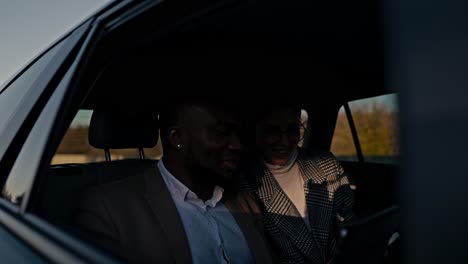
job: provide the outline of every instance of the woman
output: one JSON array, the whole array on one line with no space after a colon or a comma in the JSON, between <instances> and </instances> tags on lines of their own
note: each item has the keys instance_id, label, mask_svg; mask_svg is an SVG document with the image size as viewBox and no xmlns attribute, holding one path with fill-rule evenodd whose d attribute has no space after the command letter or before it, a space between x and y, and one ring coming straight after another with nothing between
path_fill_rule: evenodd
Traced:
<instances>
[{"instance_id":1,"label":"woman","mask_svg":"<svg viewBox=\"0 0 468 264\"><path fill-rule=\"evenodd\" d=\"M336 227L339 223L351 220L353 216L352 208L353 200L348 180L341 166L331 153L313 153L297 147L301 137L300 109L286 106L267 109L259 116L256 126L257 134L256 145L259 154L254 165L253 175L247 179L246 186L258 199L262 209L262 214L266 229L277 251L282 263L326 263L331 260L334 254L336 241Z\"/></svg>"}]
</instances>

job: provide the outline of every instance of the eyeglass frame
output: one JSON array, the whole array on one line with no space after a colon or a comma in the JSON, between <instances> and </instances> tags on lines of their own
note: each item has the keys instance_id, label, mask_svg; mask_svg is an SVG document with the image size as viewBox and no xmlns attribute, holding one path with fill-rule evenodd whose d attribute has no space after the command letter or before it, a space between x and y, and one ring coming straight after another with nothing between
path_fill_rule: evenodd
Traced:
<instances>
[{"instance_id":1,"label":"eyeglass frame","mask_svg":"<svg viewBox=\"0 0 468 264\"><path fill-rule=\"evenodd\" d=\"M296 133L295 131L291 133L291 127L285 128L287 129L283 129L276 127L277 130L273 132L279 134L273 135L272 136L271 132L267 132L264 128L260 132L266 137L270 137L268 140L272 142L277 142L281 140L283 135L286 135L289 142L299 143L300 142L304 139L306 132L308 131L306 127L303 123L299 123L297 126L299 137L298 139L292 138L296 136L295 135L291 135L292 133ZM303 132L301 136L301 130L301 128Z\"/></svg>"}]
</instances>

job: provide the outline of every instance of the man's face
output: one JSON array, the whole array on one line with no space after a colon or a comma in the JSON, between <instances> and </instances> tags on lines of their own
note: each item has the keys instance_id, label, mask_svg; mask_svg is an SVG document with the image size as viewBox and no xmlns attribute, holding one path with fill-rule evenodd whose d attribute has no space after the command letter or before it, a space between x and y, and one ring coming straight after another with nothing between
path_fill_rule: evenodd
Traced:
<instances>
[{"instance_id":1,"label":"man's face","mask_svg":"<svg viewBox=\"0 0 468 264\"><path fill-rule=\"evenodd\" d=\"M266 162L275 165L285 165L295 150L300 139L300 118L295 110L291 108L278 108L280 109L275 109L266 115L257 126L257 140L258 146Z\"/></svg>"},{"instance_id":2,"label":"man's face","mask_svg":"<svg viewBox=\"0 0 468 264\"><path fill-rule=\"evenodd\" d=\"M206 174L199 176L207 178L204 180L213 180L218 184L231 180L237 171L241 146L239 138L240 122L233 114L226 112L222 107L215 107L211 108L195 106L187 113L185 121L186 127L184 128L187 142L186 156L187 166L196 174Z\"/></svg>"}]
</instances>

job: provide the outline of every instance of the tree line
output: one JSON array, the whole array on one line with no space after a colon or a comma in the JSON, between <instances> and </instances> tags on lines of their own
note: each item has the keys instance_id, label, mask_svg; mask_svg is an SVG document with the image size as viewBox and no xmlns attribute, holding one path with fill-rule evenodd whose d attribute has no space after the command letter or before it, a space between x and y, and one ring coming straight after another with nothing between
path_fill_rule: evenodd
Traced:
<instances>
[{"instance_id":1,"label":"tree line","mask_svg":"<svg viewBox=\"0 0 468 264\"><path fill-rule=\"evenodd\" d=\"M351 107L352 115L357 131L362 151L365 156L398 156L399 150L399 126L398 113L379 103L374 103L365 107L361 106ZM57 151L57 154L85 154L91 157L103 156L103 150L97 149L89 145L88 140L88 126L76 126L70 128L65 135ZM340 111L338 115L332 143L331 150L336 156L354 156L356 152L349 125L346 115L344 111ZM145 154L149 157L160 157L162 154L162 149L159 140L156 147L149 149L145 149ZM138 157L138 150L122 149L124 150L111 150L112 155L129 156Z\"/></svg>"},{"instance_id":2,"label":"tree line","mask_svg":"<svg viewBox=\"0 0 468 264\"><path fill-rule=\"evenodd\" d=\"M356 129L363 154L369 156L398 156L399 152L399 124L398 113L379 103L374 103L367 107L359 106L351 108L352 116ZM344 111L340 111L338 115L331 149L334 154L338 156L353 156L356 152L348 120Z\"/></svg>"}]
</instances>

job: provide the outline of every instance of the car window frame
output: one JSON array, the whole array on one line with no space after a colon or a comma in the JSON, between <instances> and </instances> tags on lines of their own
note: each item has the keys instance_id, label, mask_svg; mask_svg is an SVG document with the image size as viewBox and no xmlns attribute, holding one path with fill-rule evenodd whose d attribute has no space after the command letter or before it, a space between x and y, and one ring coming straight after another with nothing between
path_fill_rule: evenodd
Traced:
<instances>
[{"instance_id":1,"label":"car window frame","mask_svg":"<svg viewBox=\"0 0 468 264\"><path fill-rule=\"evenodd\" d=\"M348 123L355 148L358 161L356 161L360 164L362 164L365 162L360 143L359 138L355 124L350 107L349 106L349 102L347 102L342 106L344 107Z\"/></svg>"},{"instance_id":2,"label":"car window frame","mask_svg":"<svg viewBox=\"0 0 468 264\"><path fill-rule=\"evenodd\" d=\"M353 116L349 103L353 101L348 101L344 103L343 103L339 109L342 107L344 108L346 117L351 133L352 138L356 153L357 161L353 161L355 162L362 165L362 164L367 163L376 163L374 162L366 161L363 153L362 150L360 141L359 136ZM363 99L370 99L376 97L375 95L374 97L362 98ZM388 95L394 94L397 95L397 93L389 93Z\"/></svg>"},{"instance_id":3,"label":"car window frame","mask_svg":"<svg viewBox=\"0 0 468 264\"><path fill-rule=\"evenodd\" d=\"M18 173L18 169L29 177L25 195L18 206L14 205L3 198L0 199L0 222L24 242L49 260L59 263L84 263L88 262L107 263L116 263L115 259L96 247L81 240L28 212L27 208L31 191L35 183L43 157L42 153L46 149L49 138L53 137L52 128L59 110L63 103L63 99L75 78L88 46L94 36L96 25L92 23L94 18L85 24L86 30L82 44L78 49L64 75L60 75L61 78L35 120L25 139L17 157L13 163L8 174L8 179ZM37 153L37 159L25 158L30 152ZM27 144L35 141L36 144Z\"/></svg>"},{"instance_id":4,"label":"car window frame","mask_svg":"<svg viewBox=\"0 0 468 264\"><path fill-rule=\"evenodd\" d=\"M2 187L10 170L21 148L37 118L47 102L49 96L53 93L56 86L76 54L75 49L83 39L92 21L86 21L62 39L56 42L53 47L58 43L64 41L63 45L46 66L47 70L43 70L39 75L34 82L28 85L34 86L35 92L35 96L28 96L22 100L5 125L9 129L0 130L0 136L5 144L0 144L0 182ZM5 87L5 91L21 76L18 76ZM32 66L29 66L21 73L23 74ZM42 53L38 58L42 57Z\"/></svg>"},{"instance_id":5,"label":"car window frame","mask_svg":"<svg viewBox=\"0 0 468 264\"><path fill-rule=\"evenodd\" d=\"M97 43L106 35L106 28L109 19L114 19L123 16L121 12L113 12L112 10L122 8L128 11L125 4L114 6L106 12L89 20L90 27L81 47L77 50L76 55L64 74L60 76L58 83L51 93L53 98L45 102L40 112L32 122L31 128L25 136L24 143L28 140L35 140L29 137L33 135L34 130L43 132L39 134L41 144L33 145L34 151L38 157L32 165L29 159L22 158L21 151L31 151L22 148L23 144L18 149L19 157L12 162L11 168L16 165L20 167L27 167L27 173L31 176L31 183L26 194L19 207L15 206L3 199L0 199L0 223L4 223L10 231L19 237L27 244L54 262L63 263L80 263L84 262L109 263L118 262L115 258L92 244L85 242L71 234L66 232L53 224L29 211L30 198L41 175L45 175L52 156L50 150L56 148L55 142L61 134L61 128L66 127L69 113L75 109L74 105L70 106L70 101L77 102L79 98L72 98L79 88L79 82L83 76L85 69L89 64L89 60ZM143 3L139 6L144 9L155 6ZM10 176L14 169L6 173ZM130 11L124 15L132 15ZM3 211L8 213L3 217ZM35 133L36 138L39 133Z\"/></svg>"}]
</instances>

